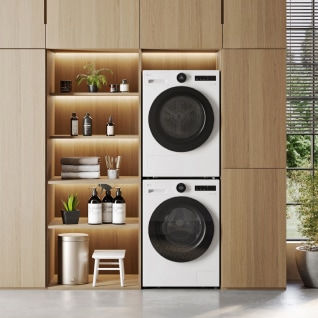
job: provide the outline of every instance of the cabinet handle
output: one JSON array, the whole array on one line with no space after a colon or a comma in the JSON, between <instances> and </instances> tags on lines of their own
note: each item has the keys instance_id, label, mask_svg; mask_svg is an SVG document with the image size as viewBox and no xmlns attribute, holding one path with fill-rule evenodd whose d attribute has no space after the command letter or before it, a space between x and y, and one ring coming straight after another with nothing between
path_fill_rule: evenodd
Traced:
<instances>
[{"instance_id":1,"label":"cabinet handle","mask_svg":"<svg viewBox=\"0 0 318 318\"><path fill-rule=\"evenodd\" d=\"M224 0L221 0L221 23L223 26L224 22Z\"/></svg>"},{"instance_id":2,"label":"cabinet handle","mask_svg":"<svg viewBox=\"0 0 318 318\"><path fill-rule=\"evenodd\" d=\"M47 0L43 0L44 2L44 23L46 26L47 22Z\"/></svg>"}]
</instances>

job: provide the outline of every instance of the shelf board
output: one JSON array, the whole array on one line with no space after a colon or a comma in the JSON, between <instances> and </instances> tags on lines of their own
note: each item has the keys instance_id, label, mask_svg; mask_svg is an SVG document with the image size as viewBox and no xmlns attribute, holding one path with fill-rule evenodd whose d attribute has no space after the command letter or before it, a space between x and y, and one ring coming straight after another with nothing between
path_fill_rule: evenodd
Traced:
<instances>
[{"instance_id":1,"label":"shelf board","mask_svg":"<svg viewBox=\"0 0 318 318\"><path fill-rule=\"evenodd\" d=\"M113 185L128 184L139 184L141 179L137 176L121 176L117 179L110 179L106 176L101 176L100 178L96 179L63 179L59 176L56 176L48 180L48 184L95 184L108 183Z\"/></svg>"},{"instance_id":2,"label":"shelf board","mask_svg":"<svg viewBox=\"0 0 318 318\"><path fill-rule=\"evenodd\" d=\"M126 96L135 96L139 97L139 93L137 92L125 92L121 93L121 92L116 93L104 92L98 92L94 93L86 92L76 92L74 93L50 93L50 96L61 96L65 97L66 96L88 96L92 97L107 96L117 97Z\"/></svg>"},{"instance_id":3,"label":"shelf board","mask_svg":"<svg viewBox=\"0 0 318 318\"><path fill-rule=\"evenodd\" d=\"M71 139L73 140L78 139L82 140L101 139L110 140L129 139L139 139L139 136L137 135L117 135L113 136L99 135L85 136L81 135L77 136L63 135L52 135L48 138L53 139Z\"/></svg>"},{"instance_id":4,"label":"shelf board","mask_svg":"<svg viewBox=\"0 0 318 318\"><path fill-rule=\"evenodd\" d=\"M71 230L77 229L81 231L87 229L92 229L96 230L99 229L101 230L118 228L125 229L134 229L138 230L139 228L139 218L135 217L132 217L126 218L126 224L122 224L118 225L114 224L109 224L91 225L87 223L88 219L87 217L80 218L78 224L64 224L62 223L62 219L61 217L59 218L54 218L50 223L48 226L49 229L73 229Z\"/></svg>"},{"instance_id":5,"label":"shelf board","mask_svg":"<svg viewBox=\"0 0 318 318\"><path fill-rule=\"evenodd\" d=\"M119 289L123 290L132 289L141 289L139 281L139 274L125 274L124 287L121 287L120 284L119 274L99 274L97 280L96 287L92 287L93 275L89 274L88 280L88 284L70 285L63 285L57 284L57 275L55 275L50 282L48 287L49 289L64 290L81 290L85 289L92 290L108 290L112 289L116 290Z\"/></svg>"}]
</instances>

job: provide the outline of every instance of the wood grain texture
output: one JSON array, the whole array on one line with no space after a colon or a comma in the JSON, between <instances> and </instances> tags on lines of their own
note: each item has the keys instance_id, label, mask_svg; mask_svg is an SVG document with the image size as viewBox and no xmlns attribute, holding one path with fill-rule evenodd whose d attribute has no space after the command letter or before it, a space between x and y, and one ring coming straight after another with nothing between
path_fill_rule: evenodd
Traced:
<instances>
[{"instance_id":1,"label":"wood grain texture","mask_svg":"<svg viewBox=\"0 0 318 318\"><path fill-rule=\"evenodd\" d=\"M0 59L2 63L2 72L6 75L6 79L1 86L1 113L3 118L0 129L1 141L0 172L1 176L0 181L0 254L2 258L1 266L0 287L45 287L45 281L45 133L45 85L45 50L7 50L0 50Z\"/></svg>"},{"instance_id":2,"label":"wood grain texture","mask_svg":"<svg viewBox=\"0 0 318 318\"><path fill-rule=\"evenodd\" d=\"M222 237L221 242L221 288L286 288L286 224L285 193L286 171L282 169L222 169L221 198L222 209L221 220Z\"/></svg>"},{"instance_id":3,"label":"wood grain texture","mask_svg":"<svg viewBox=\"0 0 318 318\"><path fill-rule=\"evenodd\" d=\"M222 50L221 54L222 92L221 90L222 110L221 123L222 135L221 152L222 168L285 168L286 164L286 113L285 50L237 49L233 50Z\"/></svg>"},{"instance_id":4,"label":"wood grain texture","mask_svg":"<svg viewBox=\"0 0 318 318\"><path fill-rule=\"evenodd\" d=\"M45 35L44 12L44 0L10 0L10 1L1 1L0 20L0 48L45 48Z\"/></svg>"},{"instance_id":5,"label":"wood grain texture","mask_svg":"<svg viewBox=\"0 0 318 318\"><path fill-rule=\"evenodd\" d=\"M217 0L146 0L140 0L140 47L143 49L220 49L222 45L221 5L221 1Z\"/></svg>"},{"instance_id":6,"label":"wood grain texture","mask_svg":"<svg viewBox=\"0 0 318 318\"><path fill-rule=\"evenodd\" d=\"M223 37L223 48L286 48L286 0L224 0L224 14Z\"/></svg>"},{"instance_id":7,"label":"wood grain texture","mask_svg":"<svg viewBox=\"0 0 318 318\"><path fill-rule=\"evenodd\" d=\"M152 69L157 70L215 70L217 62L217 53L207 52L171 52L167 51L163 52L151 52L143 52L141 57L142 59L142 70L150 70Z\"/></svg>"},{"instance_id":8,"label":"wood grain texture","mask_svg":"<svg viewBox=\"0 0 318 318\"><path fill-rule=\"evenodd\" d=\"M47 48L72 49L100 49L115 48L120 49L135 48L139 48L139 0L133 0L70 0L66 1L62 0L47 0L47 25L46 29L47 39Z\"/></svg>"}]
</instances>

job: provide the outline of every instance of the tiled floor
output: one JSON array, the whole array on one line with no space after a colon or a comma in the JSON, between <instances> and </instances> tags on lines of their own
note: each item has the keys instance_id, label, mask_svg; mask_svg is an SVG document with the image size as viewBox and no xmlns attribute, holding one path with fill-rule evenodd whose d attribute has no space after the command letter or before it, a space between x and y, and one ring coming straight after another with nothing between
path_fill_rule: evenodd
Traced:
<instances>
[{"instance_id":1,"label":"tiled floor","mask_svg":"<svg viewBox=\"0 0 318 318\"><path fill-rule=\"evenodd\" d=\"M299 283L289 284L286 290L226 290L204 289L156 289L134 290L0 290L0 318L39 318L71 318L128 317L171 318L183 318L192 317L203 318L216 317L273 318L296 317L311 318L318 317L318 289L305 288Z\"/></svg>"}]
</instances>

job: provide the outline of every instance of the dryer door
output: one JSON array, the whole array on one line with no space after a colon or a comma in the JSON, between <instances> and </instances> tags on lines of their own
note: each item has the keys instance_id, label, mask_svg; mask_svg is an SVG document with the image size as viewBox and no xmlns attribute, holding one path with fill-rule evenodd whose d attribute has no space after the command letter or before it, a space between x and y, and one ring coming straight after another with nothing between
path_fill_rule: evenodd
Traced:
<instances>
[{"instance_id":1,"label":"dryer door","mask_svg":"<svg viewBox=\"0 0 318 318\"><path fill-rule=\"evenodd\" d=\"M198 91L189 87L180 86L168 89L163 92L156 98L151 106L148 119L149 127L153 136L161 146L169 150L177 152L184 152L194 150L203 144L209 137L213 129L214 121L214 116L212 106L205 96Z\"/></svg>"},{"instance_id":2,"label":"dryer door","mask_svg":"<svg viewBox=\"0 0 318 318\"><path fill-rule=\"evenodd\" d=\"M156 208L151 217L149 223L148 232L151 243L157 252L166 259L176 262L186 262L194 260L201 256L208 248L212 241L214 233L214 225L211 215L204 205L194 199L187 197L174 197L163 202Z\"/></svg>"}]
</instances>

